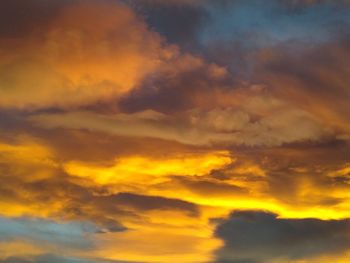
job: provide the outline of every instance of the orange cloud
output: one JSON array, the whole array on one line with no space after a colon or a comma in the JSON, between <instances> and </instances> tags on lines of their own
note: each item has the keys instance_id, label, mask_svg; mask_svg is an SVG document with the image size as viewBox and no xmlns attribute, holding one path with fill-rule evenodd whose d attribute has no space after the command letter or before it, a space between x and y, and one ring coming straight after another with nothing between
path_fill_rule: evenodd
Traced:
<instances>
[{"instance_id":1,"label":"orange cloud","mask_svg":"<svg viewBox=\"0 0 350 263\"><path fill-rule=\"evenodd\" d=\"M168 48L163 48L160 36L156 33L151 32L143 22L127 7L121 4L103 4L96 4L72 5L65 8L60 14L53 18L45 32L17 39L0 39L0 107L30 108L55 107L65 108L86 105L104 100L112 100L138 85L142 78L159 66L162 60L170 56L173 51Z\"/></svg>"}]
</instances>

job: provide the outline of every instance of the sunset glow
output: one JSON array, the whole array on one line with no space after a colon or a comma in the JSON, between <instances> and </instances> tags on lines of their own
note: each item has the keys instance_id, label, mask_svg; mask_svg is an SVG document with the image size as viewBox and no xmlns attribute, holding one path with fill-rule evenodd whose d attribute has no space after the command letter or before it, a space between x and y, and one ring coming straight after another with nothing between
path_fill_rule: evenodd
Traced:
<instances>
[{"instance_id":1,"label":"sunset glow","mask_svg":"<svg viewBox=\"0 0 350 263\"><path fill-rule=\"evenodd\" d=\"M350 263L350 2L346 0L265 0L2 0L0 4L0 263Z\"/></svg>"}]
</instances>

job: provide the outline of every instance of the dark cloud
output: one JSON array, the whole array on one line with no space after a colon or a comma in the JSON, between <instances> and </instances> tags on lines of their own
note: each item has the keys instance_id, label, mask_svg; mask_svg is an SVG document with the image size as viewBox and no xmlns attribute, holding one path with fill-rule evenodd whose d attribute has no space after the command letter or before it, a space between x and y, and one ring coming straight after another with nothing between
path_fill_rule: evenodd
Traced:
<instances>
[{"instance_id":1,"label":"dark cloud","mask_svg":"<svg viewBox=\"0 0 350 263\"><path fill-rule=\"evenodd\" d=\"M67 5L74 2L78 2L75 0L55 0L51 1L39 0L32 0L28 1L24 0L13 0L11 1L1 1L0 6L0 37L22 37L25 35L30 34L34 31L37 33L48 25L48 22Z\"/></svg>"},{"instance_id":2,"label":"dark cloud","mask_svg":"<svg viewBox=\"0 0 350 263\"><path fill-rule=\"evenodd\" d=\"M170 65L170 67L161 72L152 75L148 78L137 88L122 98L119 104L120 108L126 112L135 112L150 109L161 112L169 113L173 113L193 108L198 106L198 98L209 93L215 93L216 90L224 90L234 87L234 81L227 73L225 68L222 68L214 64L210 64L200 58L187 55L175 59Z\"/></svg>"},{"instance_id":3,"label":"dark cloud","mask_svg":"<svg viewBox=\"0 0 350 263\"><path fill-rule=\"evenodd\" d=\"M276 214L266 212L252 211L238 211L232 213L229 218L221 222L215 231L215 235L223 240L225 244L217 253L217 262L229 262L233 263L244 262L270 262L277 259L287 260L305 259L315 256L326 255L345 252L349 248L350 236L350 219L338 220L300 219L284 219L278 218Z\"/></svg>"},{"instance_id":4,"label":"dark cloud","mask_svg":"<svg viewBox=\"0 0 350 263\"><path fill-rule=\"evenodd\" d=\"M120 193L110 197L107 197L108 201L112 201L119 205L137 208L135 209L143 211L152 210L177 210L184 211L192 215L198 215L198 208L195 204L177 199L166 198L159 196L148 196L129 193Z\"/></svg>"},{"instance_id":5,"label":"dark cloud","mask_svg":"<svg viewBox=\"0 0 350 263\"><path fill-rule=\"evenodd\" d=\"M219 181L220 180L215 180L208 178L207 179L198 177L200 178L173 177L174 181L173 183L180 183L180 185L188 189L192 192L202 196L211 197L222 197L237 196L241 195L248 194L248 190L243 187L238 186Z\"/></svg>"},{"instance_id":6,"label":"dark cloud","mask_svg":"<svg viewBox=\"0 0 350 263\"><path fill-rule=\"evenodd\" d=\"M188 50L195 51L197 38L197 34L202 27L208 22L209 17L203 5L183 4L179 3L179 4L164 3L165 1L156 2L152 1L129 1L134 6L136 11L145 17L148 25L167 39L168 42L176 44L182 48Z\"/></svg>"}]
</instances>

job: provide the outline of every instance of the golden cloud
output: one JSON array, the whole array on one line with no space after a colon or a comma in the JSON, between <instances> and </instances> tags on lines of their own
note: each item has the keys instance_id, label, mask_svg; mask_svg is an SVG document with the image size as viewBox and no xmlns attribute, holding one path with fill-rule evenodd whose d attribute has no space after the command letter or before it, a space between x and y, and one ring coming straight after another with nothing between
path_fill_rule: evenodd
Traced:
<instances>
[{"instance_id":1,"label":"golden cloud","mask_svg":"<svg viewBox=\"0 0 350 263\"><path fill-rule=\"evenodd\" d=\"M91 104L104 100L112 100L130 90L140 83L143 77L157 68L163 59L171 56L172 52L171 48L163 48L161 39L159 35L147 29L146 25L126 6L119 4L78 4L67 7L51 21L45 33L40 33L17 39L1 38L0 43L0 107L7 108L33 108L54 107L65 108Z\"/></svg>"}]
</instances>

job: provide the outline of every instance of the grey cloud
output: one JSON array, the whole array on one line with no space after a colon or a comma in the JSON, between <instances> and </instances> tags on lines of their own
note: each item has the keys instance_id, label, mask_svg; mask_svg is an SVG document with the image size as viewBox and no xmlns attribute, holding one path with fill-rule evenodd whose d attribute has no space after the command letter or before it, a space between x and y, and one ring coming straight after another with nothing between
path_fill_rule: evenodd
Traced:
<instances>
[{"instance_id":1,"label":"grey cloud","mask_svg":"<svg viewBox=\"0 0 350 263\"><path fill-rule=\"evenodd\" d=\"M350 219L338 220L300 219L286 219L278 218L276 214L260 211L238 211L232 213L228 219L222 221L218 226L215 232L216 236L224 241L224 247L217 251L217 262L229 262L233 263L244 262L254 262L259 263L277 260L291 261L299 259L307 259L315 256L337 254L343 253L349 249L350 239Z\"/></svg>"},{"instance_id":2,"label":"grey cloud","mask_svg":"<svg viewBox=\"0 0 350 263\"><path fill-rule=\"evenodd\" d=\"M138 210L144 211L151 210L178 210L183 211L195 216L199 213L198 207L194 204L189 202L178 199L167 198L159 196L149 196L130 193L118 193L118 194L107 197L108 201L116 202L116 204L123 205L136 208Z\"/></svg>"}]
</instances>

